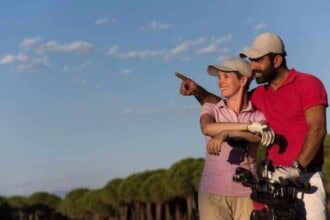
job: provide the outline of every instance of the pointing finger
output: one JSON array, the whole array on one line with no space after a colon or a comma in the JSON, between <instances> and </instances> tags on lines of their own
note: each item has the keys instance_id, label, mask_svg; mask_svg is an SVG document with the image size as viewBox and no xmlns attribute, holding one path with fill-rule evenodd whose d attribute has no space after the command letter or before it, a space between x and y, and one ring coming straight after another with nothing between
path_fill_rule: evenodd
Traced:
<instances>
[{"instance_id":1,"label":"pointing finger","mask_svg":"<svg viewBox=\"0 0 330 220\"><path fill-rule=\"evenodd\" d=\"M183 81L188 80L189 80L189 78L183 75L178 72L176 72L175 75Z\"/></svg>"}]
</instances>

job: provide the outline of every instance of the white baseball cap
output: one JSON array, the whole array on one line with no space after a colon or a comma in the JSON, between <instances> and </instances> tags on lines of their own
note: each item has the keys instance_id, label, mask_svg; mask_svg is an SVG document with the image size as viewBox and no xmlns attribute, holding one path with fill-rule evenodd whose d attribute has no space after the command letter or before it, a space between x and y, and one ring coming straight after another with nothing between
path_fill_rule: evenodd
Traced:
<instances>
[{"instance_id":1,"label":"white baseball cap","mask_svg":"<svg viewBox=\"0 0 330 220\"><path fill-rule=\"evenodd\" d=\"M243 58L247 57L249 58L256 59L266 55L270 53L281 54L286 54L284 44L280 37L277 35L273 33L268 32L259 35L256 37L251 47L251 48L244 50L240 52L240 57Z\"/></svg>"},{"instance_id":2,"label":"white baseball cap","mask_svg":"<svg viewBox=\"0 0 330 220\"><path fill-rule=\"evenodd\" d=\"M209 65L207 69L208 74L214 76L218 76L219 71L230 72L238 72L243 75L249 77L251 76L251 72L250 65L246 60L239 58L232 58L225 60L222 64L216 65Z\"/></svg>"}]
</instances>

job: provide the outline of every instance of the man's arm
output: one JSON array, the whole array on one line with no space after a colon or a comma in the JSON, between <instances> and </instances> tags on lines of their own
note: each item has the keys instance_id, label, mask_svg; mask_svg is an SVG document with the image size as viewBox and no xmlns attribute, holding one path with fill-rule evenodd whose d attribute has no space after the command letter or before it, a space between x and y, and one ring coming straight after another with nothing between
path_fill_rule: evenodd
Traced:
<instances>
[{"instance_id":1,"label":"man's arm","mask_svg":"<svg viewBox=\"0 0 330 220\"><path fill-rule=\"evenodd\" d=\"M308 127L308 131L304 141L303 147L297 159L301 166L305 168L309 165L316 155L321 146L323 141L326 134L326 119L325 106L319 106L311 107L305 111L305 117ZM295 178L300 175L302 170L298 169L295 167L285 167L280 169L276 169L271 179L275 181L280 181L280 177L285 178L283 179L290 178Z\"/></svg>"},{"instance_id":2,"label":"man's arm","mask_svg":"<svg viewBox=\"0 0 330 220\"><path fill-rule=\"evenodd\" d=\"M304 143L302 150L297 159L302 166L306 168L314 158L316 155L320 147L321 146L327 131L326 130L326 113L325 106L321 105L319 106L311 107L305 111L305 118L308 126L308 130Z\"/></svg>"},{"instance_id":3,"label":"man's arm","mask_svg":"<svg viewBox=\"0 0 330 220\"><path fill-rule=\"evenodd\" d=\"M181 79L182 81L180 88L180 94L183 95L187 96L194 95L198 102L202 105L207 102L212 103L216 103L220 101L222 99L221 98L211 93L210 93L202 87L197 84L196 82L185 76L177 72L178 73L175 73L177 77Z\"/></svg>"}]
</instances>

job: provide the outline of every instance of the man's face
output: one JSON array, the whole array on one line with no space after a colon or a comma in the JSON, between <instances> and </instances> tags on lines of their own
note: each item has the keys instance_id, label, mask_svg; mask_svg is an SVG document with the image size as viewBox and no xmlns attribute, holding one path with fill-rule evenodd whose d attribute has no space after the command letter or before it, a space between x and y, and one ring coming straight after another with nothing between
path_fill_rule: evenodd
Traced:
<instances>
[{"instance_id":1,"label":"man's face","mask_svg":"<svg viewBox=\"0 0 330 220\"><path fill-rule=\"evenodd\" d=\"M273 80L276 75L276 70L274 67L274 60L270 55L266 55L262 57L257 59L251 59L251 70L252 72L255 76L256 81L258 84L269 83Z\"/></svg>"}]
</instances>

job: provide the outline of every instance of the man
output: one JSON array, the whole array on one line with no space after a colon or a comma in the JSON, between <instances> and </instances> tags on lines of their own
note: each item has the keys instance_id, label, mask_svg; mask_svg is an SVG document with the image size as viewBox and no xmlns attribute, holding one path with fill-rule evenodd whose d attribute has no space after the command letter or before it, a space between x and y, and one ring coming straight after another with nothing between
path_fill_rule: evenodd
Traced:
<instances>
[{"instance_id":1,"label":"man","mask_svg":"<svg viewBox=\"0 0 330 220\"><path fill-rule=\"evenodd\" d=\"M207 140L207 151L205 159L205 163L199 186L199 194L198 198L199 216L201 220L249 220L253 209L252 204L252 200L248 197L251 193L251 189L246 187L239 183L233 181L233 176L237 167L243 167L255 174L256 149L259 142L267 146L271 144L273 140L274 134L270 128L264 124L265 118L263 114L255 109L249 99L247 93L252 76L249 63L242 59L238 58L225 60L222 65L210 65L208 68L208 73L213 76L217 76L219 89L223 98L217 104L210 103L206 103L201 107L200 120L201 129ZM231 143L230 138L238 138L246 140Z\"/></svg>"},{"instance_id":2,"label":"man","mask_svg":"<svg viewBox=\"0 0 330 220\"><path fill-rule=\"evenodd\" d=\"M323 141L326 134L326 108L328 104L326 91L321 81L314 76L305 73L301 73L293 69L288 69L286 62L286 53L284 45L280 37L272 33L263 33L255 38L254 42L250 48L241 52L239 56L249 58L251 62L251 70L255 75L256 80L258 84L265 84L257 87L254 91L251 91L251 100L257 109L263 112L269 124L277 135L274 144L268 149L268 158L277 166L283 166L276 169L272 178L275 181L279 181L283 178L294 178L299 176L303 181L309 181L313 187L310 192L298 195L303 203L299 207L299 219L326 219L326 198L323 174L321 170L323 162ZM220 98L209 93L193 81L181 75L176 75L183 80L180 90L182 95L194 95L200 103L209 102L217 103Z\"/></svg>"}]
</instances>

